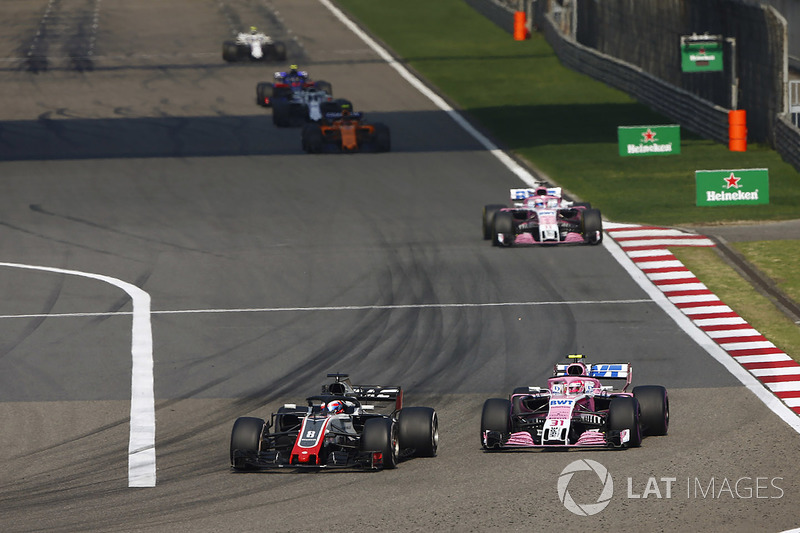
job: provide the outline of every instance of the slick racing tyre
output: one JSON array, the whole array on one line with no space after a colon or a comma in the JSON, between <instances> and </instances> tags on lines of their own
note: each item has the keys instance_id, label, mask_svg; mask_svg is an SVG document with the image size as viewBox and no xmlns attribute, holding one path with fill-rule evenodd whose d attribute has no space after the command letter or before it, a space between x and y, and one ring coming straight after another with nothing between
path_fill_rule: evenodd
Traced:
<instances>
[{"instance_id":1,"label":"slick racing tyre","mask_svg":"<svg viewBox=\"0 0 800 533\"><path fill-rule=\"evenodd\" d=\"M302 132L302 149L308 153L321 153L323 148L323 135L320 126L312 123L305 126Z\"/></svg>"},{"instance_id":2,"label":"slick racing tyre","mask_svg":"<svg viewBox=\"0 0 800 533\"><path fill-rule=\"evenodd\" d=\"M504 246L509 247L513 245L515 237L513 215L511 212L502 211L498 211L493 218L492 229L492 244L495 246ZM499 238L502 234L503 241L501 242Z\"/></svg>"},{"instance_id":3,"label":"slick racing tyre","mask_svg":"<svg viewBox=\"0 0 800 533\"><path fill-rule=\"evenodd\" d=\"M484 206L482 215L483 235L484 240L488 240L492 238L492 225L495 214L500 210L506 207L505 205L497 204L489 204Z\"/></svg>"},{"instance_id":4,"label":"slick racing tyre","mask_svg":"<svg viewBox=\"0 0 800 533\"><path fill-rule=\"evenodd\" d=\"M600 211L596 209L584 209L582 215L582 234L585 241L593 246L601 243L603 238L602 227L602 220Z\"/></svg>"},{"instance_id":5,"label":"slick racing tyre","mask_svg":"<svg viewBox=\"0 0 800 533\"><path fill-rule=\"evenodd\" d=\"M399 453L399 446L397 426L391 418L379 417L381 418L368 418L364 425L360 445L362 451L373 452L381 452L383 460L382 469L392 469L396 467Z\"/></svg>"},{"instance_id":6,"label":"slick racing tyre","mask_svg":"<svg viewBox=\"0 0 800 533\"><path fill-rule=\"evenodd\" d=\"M639 402L641 413L640 421L645 435L662 436L667 434L669 425L669 401L666 387L653 385L634 387L633 392L634 396Z\"/></svg>"},{"instance_id":7,"label":"slick racing tyre","mask_svg":"<svg viewBox=\"0 0 800 533\"><path fill-rule=\"evenodd\" d=\"M273 99L274 87L272 83L266 82L261 82L257 84L256 91L256 100L258 105L265 107L271 107Z\"/></svg>"},{"instance_id":8,"label":"slick racing tyre","mask_svg":"<svg viewBox=\"0 0 800 533\"><path fill-rule=\"evenodd\" d=\"M391 142L389 127L381 123L374 123L374 152L387 152L391 150Z\"/></svg>"},{"instance_id":9,"label":"slick racing tyre","mask_svg":"<svg viewBox=\"0 0 800 533\"><path fill-rule=\"evenodd\" d=\"M607 422L608 429L614 431L630 430L630 439L628 445L631 447L639 447L642 441L640 411L639 403L635 397L616 397L611 400L609 407Z\"/></svg>"},{"instance_id":10,"label":"slick racing tyre","mask_svg":"<svg viewBox=\"0 0 800 533\"><path fill-rule=\"evenodd\" d=\"M272 114L273 122L277 127L287 127L291 126L291 104L283 100L274 102Z\"/></svg>"},{"instance_id":11,"label":"slick racing tyre","mask_svg":"<svg viewBox=\"0 0 800 533\"><path fill-rule=\"evenodd\" d=\"M438 446L438 418L435 410L427 407L408 407L402 409L398 415L399 437L400 448L404 450L413 449L416 457L436 457Z\"/></svg>"},{"instance_id":12,"label":"slick racing tyre","mask_svg":"<svg viewBox=\"0 0 800 533\"><path fill-rule=\"evenodd\" d=\"M511 404L509 400L501 398L491 398L486 400L483 406L481 420L481 446L484 447L483 435L488 431L492 431L507 435L511 430L511 419L510 415L511 409Z\"/></svg>"},{"instance_id":13,"label":"slick racing tyre","mask_svg":"<svg viewBox=\"0 0 800 533\"><path fill-rule=\"evenodd\" d=\"M222 55L223 59L228 62L236 62L239 58L239 54L237 44L233 41L225 41L223 44Z\"/></svg>"},{"instance_id":14,"label":"slick racing tyre","mask_svg":"<svg viewBox=\"0 0 800 533\"><path fill-rule=\"evenodd\" d=\"M266 428L265 422L263 419L251 417L240 417L235 422L232 430L230 446L230 454L231 464L234 469L239 470L248 469L247 464L243 462L241 458L234 458L234 452L238 450L245 453L257 455L260 449L263 434Z\"/></svg>"},{"instance_id":15,"label":"slick racing tyre","mask_svg":"<svg viewBox=\"0 0 800 533\"><path fill-rule=\"evenodd\" d=\"M321 80L314 83L314 87L319 90L325 91L328 95L333 96L332 88L332 84L326 81Z\"/></svg>"}]
</instances>

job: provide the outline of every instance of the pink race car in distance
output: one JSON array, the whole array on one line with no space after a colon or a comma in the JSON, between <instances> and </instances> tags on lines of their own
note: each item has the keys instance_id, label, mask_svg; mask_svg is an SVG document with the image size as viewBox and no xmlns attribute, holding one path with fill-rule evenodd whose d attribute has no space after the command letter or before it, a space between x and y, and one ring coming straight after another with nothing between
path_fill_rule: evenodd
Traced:
<instances>
[{"instance_id":1,"label":"pink race car in distance","mask_svg":"<svg viewBox=\"0 0 800 533\"><path fill-rule=\"evenodd\" d=\"M667 435L669 423L669 402L667 392L663 386L651 385L634 387L632 392L627 392L631 379L631 363L599 364L584 364L582 355L569 355L570 363L555 365L553 377L549 378L547 387L519 387L507 398L490 398L484 403L481 420L481 442L484 450L503 450L523 448L624 448L640 446L643 436ZM626 384L617 391L610 385L604 385L601 380L623 380Z\"/></svg>"},{"instance_id":2,"label":"pink race car in distance","mask_svg":"<svg viewBox=\"0 0 800 533\"><path fill-rule=\"evenodd\" d=\"M596 209L592 209L590 203L572 202L563 200L560 187L537 187L539 188L510 189L512 207L496 204L485 205L483 211L483 235L485 240L491 239L494 246L511 246L515 244L539 244L582 243L595 245L602 242L603 234L601 212Z\"/></svg>"}]
</instances>

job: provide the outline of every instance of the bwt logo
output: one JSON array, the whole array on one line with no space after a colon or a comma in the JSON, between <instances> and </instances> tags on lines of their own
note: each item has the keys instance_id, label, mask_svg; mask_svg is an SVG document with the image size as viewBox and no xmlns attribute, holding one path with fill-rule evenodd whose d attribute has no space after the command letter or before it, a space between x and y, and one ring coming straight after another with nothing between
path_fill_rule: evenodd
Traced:
<instances>
[{"instance_id":1,"label":"bwt logo","mask_svg":"<svg viewBox=\"0 0 800 533\"><path fill-rule=\"evenodd\" d=\"M608 505L613 495L613 481L611 476L603 465L595 461L587 459L581 459L570 463L561 473L558 480L557 487L559 498L567 510L575 514L582 516L592 516L604 510ZM595 503L580 504L574 501L568 490L568 486L575 473L581 471L593 471L598 477L603 486L600 494Z\"/></svg>"},{"instance_id":2,"label":"bwt logo","mask_svg":"<svg viewBox=\"0 0 800 533\"><path fill-rule=\"evenodd\" d=\"M555 399L550 401L550 405L557 406L567 406L571 405L575 401L572 399Z\"/></svg>"}]
</instances>

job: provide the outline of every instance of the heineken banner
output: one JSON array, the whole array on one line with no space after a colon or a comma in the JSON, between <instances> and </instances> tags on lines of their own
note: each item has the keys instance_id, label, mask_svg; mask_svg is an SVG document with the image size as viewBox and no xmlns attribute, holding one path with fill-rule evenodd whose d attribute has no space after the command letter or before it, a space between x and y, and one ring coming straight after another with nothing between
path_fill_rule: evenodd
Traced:
<instances>
[{"instance_id":1,"label":"heineken banner","mask_svg":"<svg viewBox=\"0 0 800 533\"><path fill-rule=\"evenodd\" d=\"M667 155L680 153L680 125L662 125L658 126L618 126L618 143L620 156L649 155Z\"/></svg>"},{"instance_id":2,"label":"heineken banner","mask_svg":"<svg viewBox=\"0 0 800 533\"><path fill-rule=\"evenodd\" d=\"M711 40L695 42L687 41L683 41L681 49L681 66L683 72L718 72L723 70L723 45L721 40Z\"/></svg>"},{"instance_id":3,"label":"heineken banner","mask_svg":"<svg viewBox=\"0 0 800 533\"><path fill-rule=\"evenodd\" d=\"M740 169L736 170L696 170L696 206L718 206L741 205L769 204L768 169Z\"/></svg>"}]
</instances>

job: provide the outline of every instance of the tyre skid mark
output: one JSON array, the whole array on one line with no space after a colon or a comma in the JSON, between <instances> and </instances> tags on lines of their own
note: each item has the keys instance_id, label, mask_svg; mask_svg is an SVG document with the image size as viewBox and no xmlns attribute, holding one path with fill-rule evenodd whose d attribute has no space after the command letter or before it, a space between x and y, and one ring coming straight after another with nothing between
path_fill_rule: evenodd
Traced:
<instances>
[{"instance_id":1,"label":"tyre skid mark","mask_svg":"<svg viewBox=\"0 0 800 533\"><path fill-rule=\"evenodd\" d=\"M93 69L93 63L100 18L101 0L88 0L88 5L84 7L68 7L64 4L70 0L49 0L31 43L23 60L24 67L30 72L37 73L49 70L55 61L67 60L70 69L81 72ZM60 46L65 53L58 56L51 55L51 49Z\"/></svg>"}]
</instances>

